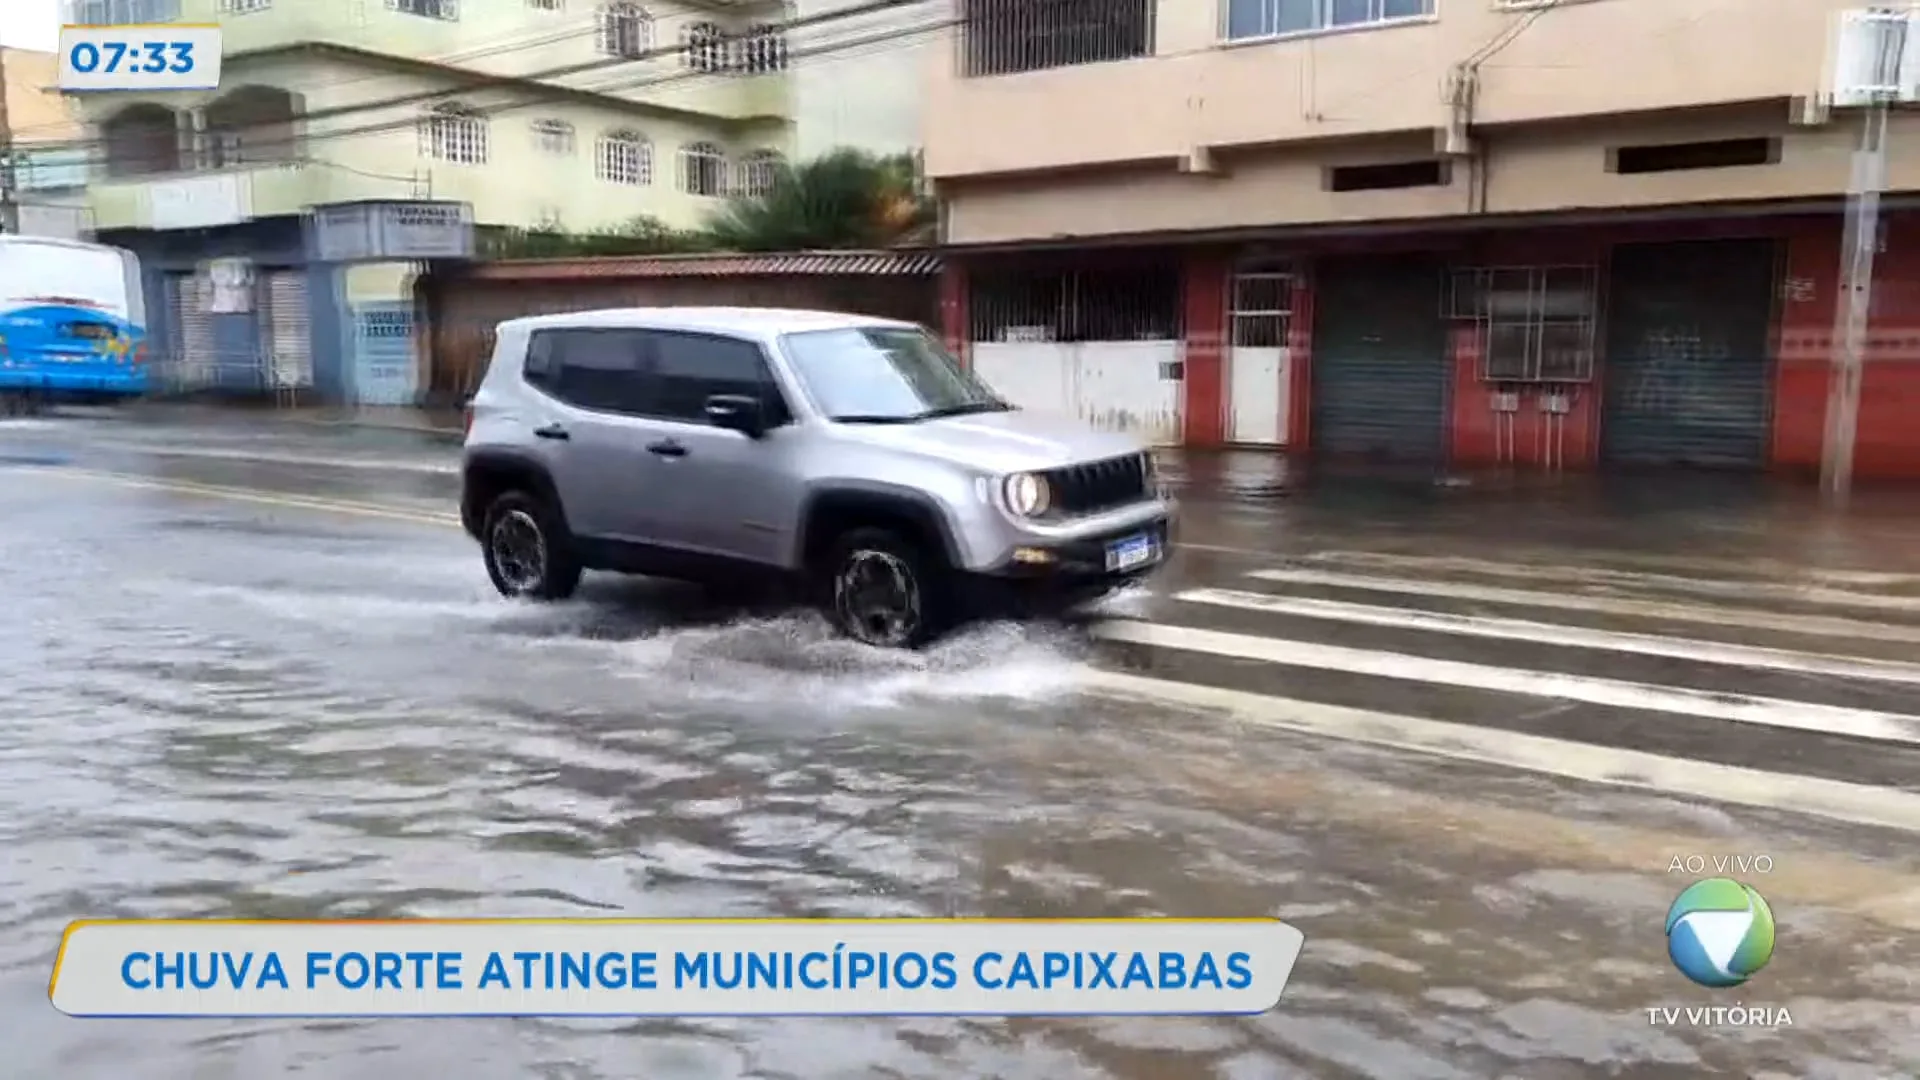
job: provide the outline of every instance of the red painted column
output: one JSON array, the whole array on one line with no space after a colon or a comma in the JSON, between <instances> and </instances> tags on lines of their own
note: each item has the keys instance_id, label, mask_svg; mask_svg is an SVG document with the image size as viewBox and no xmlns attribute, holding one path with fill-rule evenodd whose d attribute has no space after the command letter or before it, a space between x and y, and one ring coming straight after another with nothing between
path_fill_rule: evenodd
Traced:
<instances>
[{"instance_id":1,"label":"red painted column","mask_svg":"<svg viewBox=\"0 0 1920 1080\"><path fill-rule=\"evenodd\" d=\"M971 365L969 322L969 279L966 267L949 259L943 263L937 284L941 334L948 349L965 365Z\"/></svg>"},{"instance_id":2,"label":"red painted column","mask_svg":"<svg viewBox=\"0 0 1920 1080\"><path fill-rule=\"evenodd\" d=\"M1312 382L1313 327L1316 291L1313 284L1311 259L1303 256L1296 265L1291 304L1292 313L1288 330L1288 358L1287 387L1288 415L1285 419L1286 448L1301 453L1309 448Z\"/></svg>"},{"instance_id":3,"label":"red painted column","mask_svg":"<svg viewBox=\"0 0 1920 1080\"><path fill-rule=\"evenodd\" d=\"M1197 249L1188 252L1184 264L1184 323L1185 327L1182 444L1189 448L1218 448L1225 443L1225 391L1224 348L1226 333L1229 260L1221 252Z\"/></svg>"}]
</instances>

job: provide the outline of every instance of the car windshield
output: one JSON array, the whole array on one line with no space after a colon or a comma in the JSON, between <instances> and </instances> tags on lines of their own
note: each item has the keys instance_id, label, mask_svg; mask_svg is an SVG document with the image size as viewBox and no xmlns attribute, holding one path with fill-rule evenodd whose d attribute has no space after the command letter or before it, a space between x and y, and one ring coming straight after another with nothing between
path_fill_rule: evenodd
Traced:
<instances>
[{"instance_id":1,"label":"car windshield","mask_svg":"<svg viewBox=\"0 0 1920 1080\"><path fill-rule=\"evenodd\" d=\"M945 416L1004 411L1012 408L970 373L931 335L915 327L876 326L802 332L785 335L784 346L800 380L823 412L832 420L848 423L908 423Z\"/></svg>"}]
</instances>

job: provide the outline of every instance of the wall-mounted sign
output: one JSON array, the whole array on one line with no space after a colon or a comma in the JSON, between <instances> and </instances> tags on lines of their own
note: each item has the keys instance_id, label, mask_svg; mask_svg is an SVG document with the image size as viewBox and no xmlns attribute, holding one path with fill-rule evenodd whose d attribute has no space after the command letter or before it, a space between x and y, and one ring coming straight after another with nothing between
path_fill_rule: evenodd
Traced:
<instances>
[{"instance_id":1,"label":"wall-mounted sign","mask_svg":"<svg viewBox=\"0 0 1920 1080\"><path fill-rule=\"evenodd\" d=\"M474 246L471 204L447 201L371 201L318 207L309 216L310 241L315 259L326 262L401 261L472 258Z\"/></svg>"},{"instance_id":2,"label":"wall-mounted sign","mask_svg":"<svg viewBox=\"0 0 1920 1080\"><path fill-rule=\"evenodd\" d=\"M206 265L207 280L211 286L208 301L208 312L216 314L248 313L254 309L254 267L250 260L242 258L222 258L209 261Z\"/></svg>"}]
</instances>

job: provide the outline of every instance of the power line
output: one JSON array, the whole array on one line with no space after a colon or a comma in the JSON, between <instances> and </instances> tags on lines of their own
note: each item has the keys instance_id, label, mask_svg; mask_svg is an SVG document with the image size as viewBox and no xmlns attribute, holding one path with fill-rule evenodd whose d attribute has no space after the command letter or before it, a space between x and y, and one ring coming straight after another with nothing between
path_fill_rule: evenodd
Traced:
<instances>
[{"instance_id":1,"label":"power line","mask_svg":"<svg viewBox=\"0 0 1920 1080\"><path fill-rule=\"evenodd\" d=\"M456 77L463 85L455 88L418 91L303 113L290 119L304 123L414 105L441 102L478 90L525 89L533 93L547 92L556 96L569 93L606 95L614 86L597 89L539 85L560 78L648 61L691 54L697 46L692 42L636 51L632 54L577 62L522 75L500 75L460 71ZM929 4L935 0L871 0L862 4L765 25L768 32L783 32L820 26L866 15ZM420 118L411 117L366 129L350 129L345 132L325 132L307 138L360 134L411 126ZM105 139L91 138L36 145L36 149L92 149L104 147ZM247 131L280 128L285 121L267 121L223 129L226 134L244 135ZM548 103L547 101L509 103L474 110L481 114ZM696 69L659 80L662 84L679 78L724 75L729 73ZM644 81L635 86L655 85Z\"/></svg>"}]
</instances>

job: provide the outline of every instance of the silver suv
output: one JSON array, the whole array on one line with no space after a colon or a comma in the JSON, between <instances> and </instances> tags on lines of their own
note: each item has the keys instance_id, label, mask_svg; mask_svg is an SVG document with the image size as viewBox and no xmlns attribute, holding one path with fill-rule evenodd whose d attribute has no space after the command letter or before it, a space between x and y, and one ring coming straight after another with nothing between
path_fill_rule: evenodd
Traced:
<instances>
[{"instance_id":1,"label":"silver suv","mask_svg":"<svg viewBox=\"0 0 1920 1080\"><path fill-rule=\"evenodd\" d=\"M914 647L969 618L1069 609L1152 572L1168 555L1170 506L1160 493L1149 453L1138 440L1026 414L1003 402L918 325L842 314L778 309L663 308L590 311L502 322L484 380L469 404L461 515L499 592L510 597L560 599L572 594L585 568L729 585L799 585L842 633L875 646Z\"/></svg>"}]
</instances>

